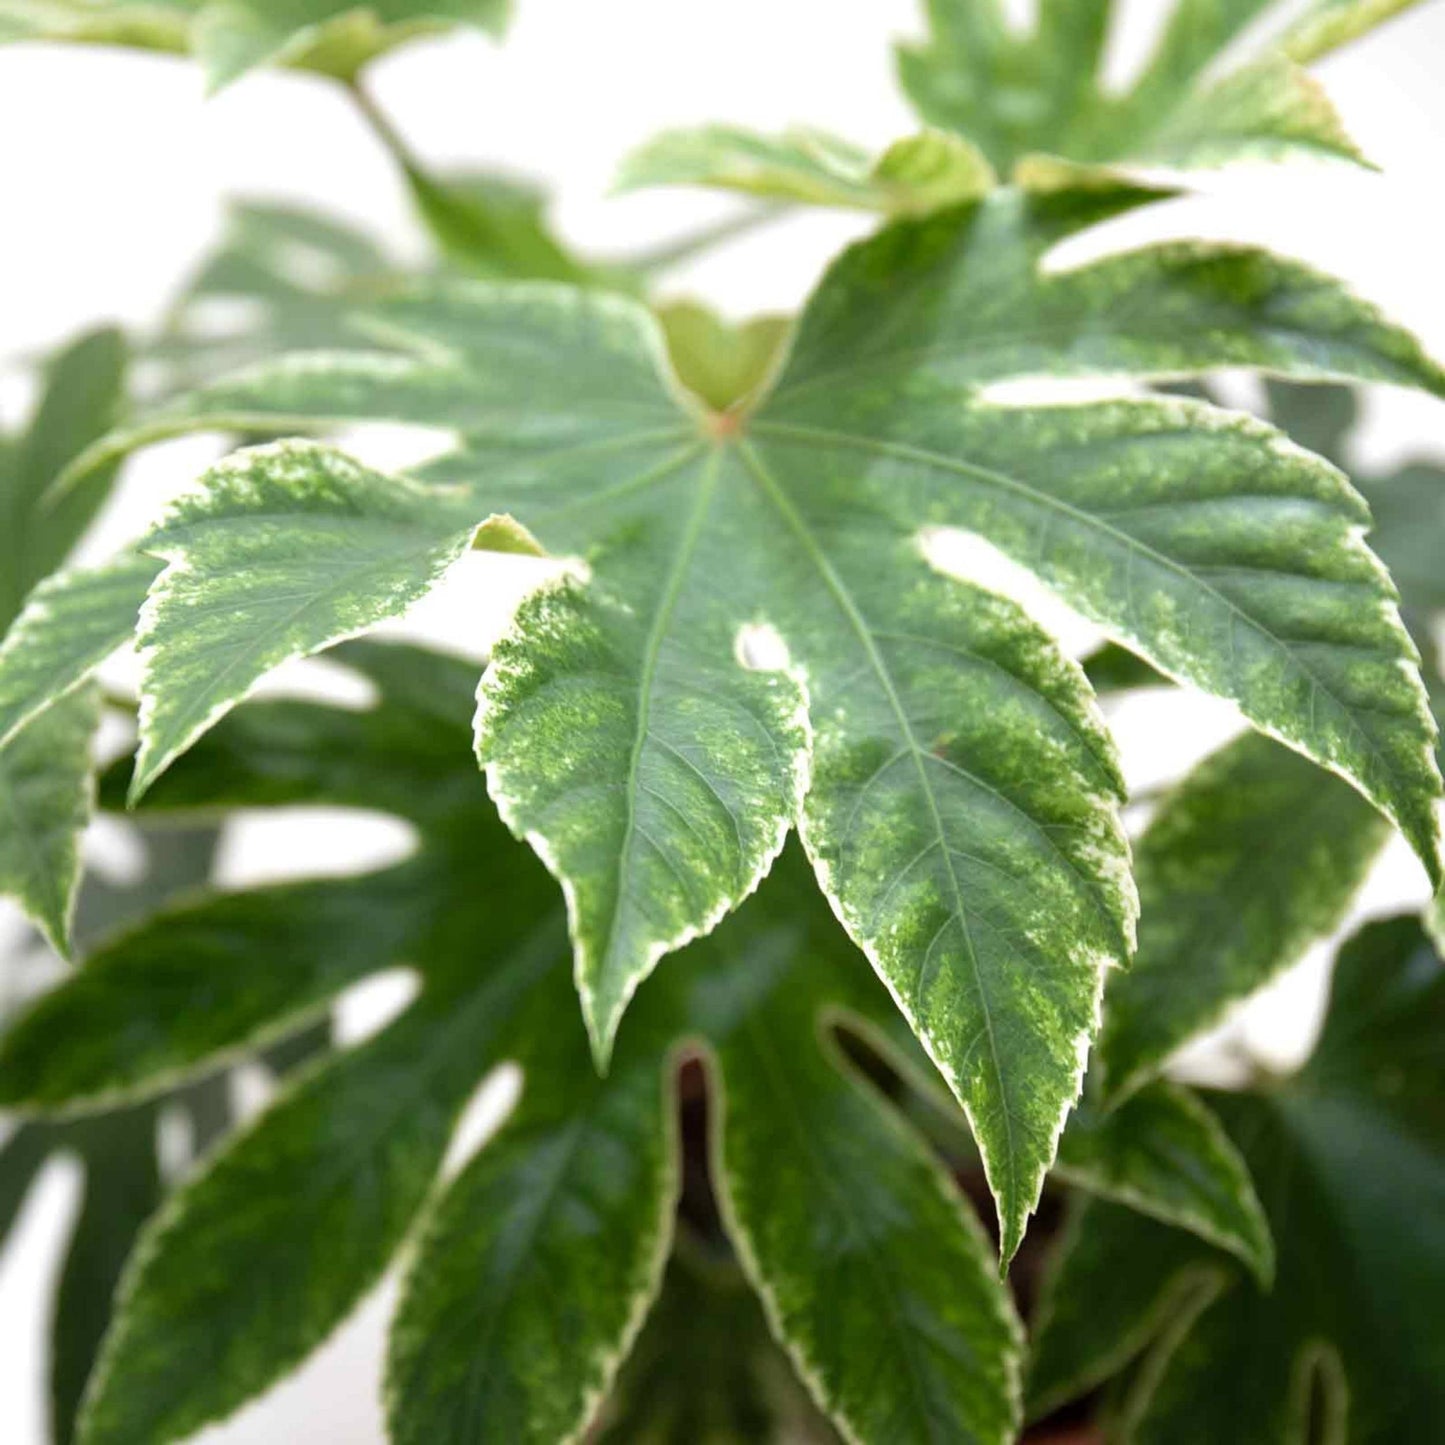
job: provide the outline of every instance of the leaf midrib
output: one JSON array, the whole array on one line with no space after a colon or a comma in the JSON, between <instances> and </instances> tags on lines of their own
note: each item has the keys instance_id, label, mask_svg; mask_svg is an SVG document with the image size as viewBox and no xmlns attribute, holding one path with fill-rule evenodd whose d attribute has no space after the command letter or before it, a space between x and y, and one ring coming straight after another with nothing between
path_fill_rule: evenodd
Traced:
<instances>
[{"instance_id":1,"label":"leaf midrib","mask_svg":"<svg viewBox=\"0 0 1445 1445\"><path fill-rule=\"evenodd\" d=\"M824 444L893 457L937 470L961 474L1023 496L1031 503L1061 513L1081 527L1109 535L1127 551L1137 552L1154 564L1208 593L1231 615L1282 654L1332 703L1339 717L1394 782L1406 784L1405 792L1413 791L1413 780L1403 779L1396 768L1334 691L1291 648L1298 645L1278 636L1190 568L1101 519L1004 472L909 445L820 428L759 420L753 422L753 430L772 436L783 442ZM1149 647L1148 639L1134 638L1140 647ZM1300 582L1313 583L1315 578L1299 577Z\"/></svg>"},{"instance_id":2,"label":"leaf midrib","mask_svg":"<svg viewBox=\"0 0 1445 1445\"><path fill-rule=\"evenodd\" d=\"M369 576L377 566L377 553L367 552L336 574L331 582L322 590L300 594L299 604L247 640L220 669L207 678L203 694L211 700L203 712L192 701L166 721L174 740L163 752L157 748L154 738L156 709L153 701L146 721L146 745L137 766L131 791L135 796L148 787L219 704L216 699L229 689L229 679L245 666L252 666L280 634L306 612L326 604L355 587L357 579ZM427 558L467 535L469 528L442 537L408 538L406 543L387 550L392 562L411 556ZM157 644L155 630L165 624L159 618L137 641L142 654L153 654ZM160 588L159 600L168 600L169 592L165 584L174 566L173 562L153 585ZM364 514L354 519L365 523L379 520ZM183 604L188 613L193 605L189 599Z\"/></svg>"},{"instance_id":3,"label":"leaf midrib","mask_svg":"<svg viewBox=\"0 0 1445 1445\"><path fill-rule=\"evenodd\" d=\"M685 525L645 642L638 684L638 708L633 742L624 783L626 806L623 835L619 845L615 898L607 937L598 960L598 972L605 975L614 961L622 924L627 877L630 868L633 845L639 829L636 796L639 788L641 760L651 736L649 728L653 692L662 647L710 506L722 460L722 447L712 448L703 467L692 510ZM589 1018L589 1024L595 1029L596 1021Z\"/></svg>"},{"instance_id":4,"label":"leaf midrib","mask_svg":"<svg viewBox=\"0 0 1445 1445\"><path fill-rule=\"evenodd\" d=\"M843 581L788 496L763 465L750 443L740 442L737 450L766 497L772 502L805 551L859 639L884 691L913 760L923 794L926 798L954 900L954 913L966 946L985 1025L991 1063L1001 1101L1008 1161L1006 1168L1009 1186L1005 1194L1014 1208L1017 1180L1012 1116L1003 1077L987 989L969 927L943 821L922 758L922 751L886 664L878 650L866 622ZM915 1021L930 1033L921 1017ZM911 1017L918 1011L910 1005L907 1010Z\"/></svg>"},{"instance_id":5,"label":"leaf midrib","mask_svg":"<svg viewBox=\"0 0 1445 1445\"><path fill-rule=\"evenodd\" d=\"M799 1152L807 1159L826 1196L831 1199L866 1259L868 1268L887 1303L895 1337L902 1343L901 1353L906 1362L910 1390L927 1426L930 1438L934 1438L935 1415L921 1371L911 1346L915 1335L903 1326L896 1286L884 1260L879 1256L870 1230L858 1228L847 1193L839 1189L796 1102L788 1071L779 1067L774 1045L756 1016L750 1013L743 1021L741 1031L769 1081L771 1100L785 1103L785 1115L799 1144ZM856 1090L859 1085L841 1078L838 1086Z\"/></svg>"}]
</instances>

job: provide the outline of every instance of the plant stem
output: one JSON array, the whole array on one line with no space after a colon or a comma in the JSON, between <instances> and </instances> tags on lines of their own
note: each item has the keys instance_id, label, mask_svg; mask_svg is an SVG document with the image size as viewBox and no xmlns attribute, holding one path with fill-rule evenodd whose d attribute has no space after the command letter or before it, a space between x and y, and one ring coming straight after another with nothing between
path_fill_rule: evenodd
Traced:
<instances>
[{"instance_id":1,"label":"plant stem","mask_svg":"<svg viewBox=\"0 0 1445 1445\"><path fill-rule=\"evenodd\" d=\"M342 82L359 112L374 135L403 171L409 176L423 174L423 170L414 153L391 120L359 77L352 77Z\"/></svg>"}]
</instances>

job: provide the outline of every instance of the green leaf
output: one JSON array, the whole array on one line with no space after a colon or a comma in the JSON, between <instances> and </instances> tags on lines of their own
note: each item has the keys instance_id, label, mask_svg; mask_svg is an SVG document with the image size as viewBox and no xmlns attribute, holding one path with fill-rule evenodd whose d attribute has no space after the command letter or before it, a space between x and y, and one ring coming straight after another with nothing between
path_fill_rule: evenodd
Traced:
<instances>
[{"instance_id":1,"label":"green leaf","mask_svg":"<svg viewBox=\"0 0 1445 1445\"><path fill-rule=\"evenodd\" d=\"M549 947L539 940L507 960L469 960L479 975L469 989L443 988L427 994L373 1040L311 1074L171 1199L135 1254L123 1286L117 1316L82 1417L80 1438L87 1445L174 1441L233 1410L307 1355L373 1286L426 1199L461 1107L484 1072L519 993L540 968L557 961L560 940L553 935Z\"/></svg>"},{"instance_id":2,"label":"green leaf","mask_svg":"<svg viewBox=\"0 0 1445 1445\"><path fill-rule=\"evenodd\" d=\"M468 849L505 838L472 771L463 731L474 688L475 668L462 661L377 644L350 644L333 654L380 686L381 704L360 713L288 700L256 704L232 715L146 798L145 815L179 818L234 807L263 808L310 804L388 809L416 823L427 845L407 861L368 876L299 882L188 901L104 942L78 971L42 997L0 1037L0 1101L31 1110L87 1110L155 1092L304 1027L344 987L369 973L450 954L471 930L487 930L487 899L462 909L453 894L469 866ZM108 773L101 794L112 807L124 806L124 768Z\"/></svg>"},{"instance_id":3,"label":"green leaf","mask_svg":"<svg viewBox=\"0 0 1445 1445\"><path fill-rule=\"evenodd\" d=\"M92 792L91 741L100 716L99 695L89 688L68 695L27 722L0 749L0 895L13 897L59 953L66 954L80 871L79 838L89 819Z\"/></svg>"},{"instance_id":4,"label":"green leaf","mask_svg":"<svg viewBox=\"0 0 1445 1445\"><path fill-rule=\"evenodd\" d=\"M161 1184L157 1139L160 1111L189 1123L194 1150L203 1150L229 1125L229 1110L222 1080L170 1094L155 1104L109 1114L102 1120L20 1122L0 1150L0 1239L4 1239L31 1184L48 1157L65 1156L80 1166L82 1179L78 1213L66 1229L60 1271L50 1308L49 1369L50 1439L57 1445L71 1445L78 1402L111 1312L111 1298L120 1269L142 1223L160 1200ZM90 875L79 892L75 932L83 948L100 928L153 906L177 889L195 885L208 873L214 844L213 830L179 830L164 836L136 831L140 868L137 878L114 885Z\"/></svg>"},{"instance_id":5,"label":"green leaf","mask_svg":"<svg viewBox=\"0 0 1445 1445\"><path fill-rule=\"evenodd\" d=\"M163 1190L156 1150L157 1119L150 1110L125 1112L85 1124L67 1143L72 1149L79 1145L84 1161L84 1182L80 1206L56 1288L50 1368L51 1438L59 1445L72 1439L83 1393L108 1323L112 1296L139 1231L161 1202Z\"/></svg>"},{"instance_id":6,"label":"green leaf","mask_svg":"<svg viewBox=\"0 0 1445 1445\"><path fill-rule=\"evenodd\" d=\"M1244 1161L1213 1114L1190 1089L1161 1080L1139 1090L1121 1104L1107 1112L1086 1101L1075 1110L1061 1140L1055 1174L1071 1184L1190 1232L1240 1257L1267 1289L1274 1271L1274 1245Z\"/></svg>"},{"instance_id":7,"label":"green leaf","mask_svg":"<svg viewBox=\"0 0 1445 1445\"><path fill-rule=\"evenodd\" d=\"M1360 1445L1433 1438L1445 1411L1437 1362L1443 1344L1436 1287L1445 1279L1445 1237L1439 1225L1445 1203L1445 971L1412 918L1368 925L1341 950L1325 1029L1312 1059L1297 1076L1247 1094L1215 1094L1210 1099L1248 1163L1274 1231L1280 1255L1274 1289L1266 1295L1188 1236L1137 1222L1118 1209L1087 1211L1052 1288L1053 1306L1036 1349L1034 1378L1041 1405L1110 1374L1154 1340L1154 1353L1121 1401L1120 1434L1130 1440L1188 1445L1227 1438L1296 1442L1316 1437ZM1192 1325L1175 1304L1170 1328L1167 1304L1190 1278L1208 1278L1220 1297Z\"/></svg>"},{"instance_id":8,"label":"green leaf","mask_svg":"<svg viewBox=\"0 0 1445 1445\"><path fill-rule=\"evenodd\" d=\"M1143 1353L1142 1371L1150 1369L1188 1333L1200 1315L1230 1285L1234 1264L1225 1254L1207 1249L1195 1234L1161 1224L1125 1205L1088 1197L1074 1202L1049 1271L1031 1328L1031 1351L1027 1379L1027 1417L1036 1420L1111 1380Z\"/></svg>"},{"instance_id":9,"label":"green leaf","mask_svg":"<svg viewBox=\"0 0 1445 1445\"><path fill-rule=\"evenodd\" d=\"M304 882L216 897L160 913L93 953L78 972L46 994L0 1038L0 1104L34 1110L105 1108L170 1087L200 1066L211 1070L309 1022L349 983L394 964L418 932L413 900L422 879L405 870L363 878Z\"/></svg>"},{"instance_id":10,"label":"green leaf","mask_svg":"<svg viewBox=\"0 0 1445 1445\"><path fill-rule=\"evenodd\" d=\"M263 64L288 64L345 80L354 76L371 60L410 39L463 24L497 35L504 28L509 8L505 0L383 0L361 7L348 0L129 0L0 0L0 40L49 40L137 46L148 49L194 53L203 63L211 86L218 87Z\"/></svg>"},{"instance_id":11,"label":"green leaf","mask_svg":"<svg viewBox=\"0 0 1445 1445\"><path fill-rule=\"evenodd\" d=\"M1111 752L1080 675L1016 609L930 568L919 545L930 526L966 528L1023 564L1165 674L1235 699L1254 723L1354 781L1436 866L1434 731L1387 579L1359 537L1367 512L1342 476L1262 426L1181 399L1022 408L979 391L1040 373L1175 375L1241 362L1307 375L1357 374L1440 389L1440 374L1409 337L1320 277L1258 253L1159 247L1056 274L1039 270L1054 242L1155 194L1109 183L1035 196L1003 191L976 205L890 227L836 262L807 309L783 375L751 411L707 412L671 380L654 319L626 300L558 287L470 285L422 290L378 310L372 331L406 353L305 356L217 383L137 436L210 426L308 426L385 419L456 429L460 446L425 469L427 487L368 476L366 494L399 495L426 522L384 536L446 563L478 517L505 512L579 569L525 603L483 683L477 733L493 796L566 884L586 1015L601 1055L631 992L664 952L711 926L757 883L798 811L811 724L814 782L802 809L806 839L831 900L884 975L978 1128L1012 1251L1077 1090L1104 967L1127 956L1132 909ZM209 627L174 631L190 671L171 669L153 644L147 689L186 701L187 727L166 723L174 748L272 662L363 624L392 606L363 550L348 613L270 647L242 608L228 501L210 567L175 574ZM255 528L236 507L247 561L316 586L315 545L335 527L330 514ZM242 627L252 660L239 687L209 629ZM308 447L290 454L321 485L332 463ZM389 585L425 587L414 556L398 560Z\"/></svg>"},{"instance_id":12,"label":"green leaf","mask_svg":"<svg viewBox=\"0 0 1445 1445\"><path fill-rule=\"evenodd\" d=\"M808 1218L857 1198L858 1242L819 1250L805 1233L786 1259L755 1252L763 1288L783 1300L795 1279L830 1280L828 1297L856 1323L856 1348L912 1359L925 1374L933 1416L963 1423L958 1439L1000 1438L1016 1412L1017 1330L977 1225L935 1162L878 1099L835 1073L835 1051L818 1052L819 1030L842 1011L870 1017L890 1005L824 909L795 856L752 912L688 955L630 1016L606 1080L591 1071L584 1032L567 1012L566 940L545 874L526 851L503 839L466 754L464 664L352 643L338 657L378 678L383 696L360 739L362 754L398 739L397 772L410 778L407 734L450 727L451 790L432 782L439 763L422 766L414 794L424 836L416 858L392 871L426 868L436 887L409 891L434 931L407 951L424 978L418 1001L365 1045L307 1075L168 1204L129 1268L117 1324L87 1406L82 1441L161 1445L229 1412L306 1355L382 1272L431 1192L456 1112L484 1072L507 1058L521 1063L524 1089L516 1113L442 1198L421 1236L393 1347L389 1411L399 1438L555 1439L583 1428L658 1283L676 1179L669 1117L676 1042L710 1039L733 1094L764 1082L739 1079L730 1059L740 1032L786 1035L784 1069L831 1091L791 1106L824 1110L819 1136L843 1174L807 1172ZM352 802L358 778L316 745L336 708L252 702L224 722L154 790L151 809L169 799L182 815L202 807L210 758L222 759L214 802ZM847 1264L861 1246L911 1303L878 1334L879 1274ZM724 1154L732 1189L754 1188L759 1159L731 1132ZM937 1439L911 1402L888 1440ZM812 1361L803 1318L787 1316L793 1349ZM845 1421L864 1409L829 1388L828 1400ZM797 1129L793 1114L759 1127ZM215 979L216 969L197 959L194 974Z\"/></svg>"},{"instance_id":13,"label":"green leaf","mask_svg":"<svg viewBox=\"0 0 1445 1445\"><path fill-rule=\"evenodd\" d=\"M1023 174L1037 151L1090 165L1126 162L1193 168L1243 159L1359 158L1324 90L1298 65L1372 27L1402 6L1401 0L1321 0L1280 40L1255 51L1220 76L1220 59L1255 22L1280 8L1273 0L1179 0L1139 77L1121 93L1103 79L1105 47L1119 9L1109 0L1041 0L1035 26L1021 33L1010 24L999 0L928 0L930 35L925 43L898 48L900 78L911 99L928 122L967 134L1001 172Z\"/></svg>"},{"instance_id":14,"label":"green leaf","mask_svg":"<svg viewBox=\"0 0 1445 1445\"><path fill-rule=\"evenodd\" d=\"M857 967L834 929L800 926L808 915L794 906L768 911L766 899L789 899L777 891L751 905L699 950L719 960L693 989L693 1003L716 1050L720 1120L715 1120L715 1178L729 1233L762 1298L772 1325L812 1392L847 1438L891 1443L1012 1441L1017 1427L1017 1322L989 1261L988 1244L956 1187L911 1129L846 1067L834 1039L818 1037L830 1013L847 1008L860 991Z\"/></svg>"},{"instance_id":15,"label":"green leaf","mask_svg":"<svg viewBox=\"0 0 1445 1445\"><path fill-rule=\"evenodd\" d=\"M74 340L45 364L39 400L25 430L11 439L0 434L0 633L11 633L0 652L0 895L12 895L58 951L66 952L75 893L80 877L79 838L89 818L91 790L90 740L100 715L97 696L66 696L85 677L83 671L55 689L34 673L17 675L12 657L37 619L30 611L16 623L29 590L66 559L109 494L118 469L115 464L96 467L60 496L52 490L57 477L87 446L117 425L124 400L126 345L118 330L104 327ZM58 633L52 622L48 634L51 645L74 646L69 623Z\"/></svg>"},{"instance_id":16,"label":"green leaf","mask_svg":"<svg viewBox=\"0 0 1445 1445\"><path fill-rule=\"evenodd\" d=\"M143 668L140 748L132 790L137 797L178 755L280 661L314 652L399 613L421 597L480 535L482 527L455 498L370 471L335 452L309 443L283 442L239 452L217 464L204 480L205 492L179 502L141 546L167 563L149 592L137 635Z\"/></svg>"},{"instance_id":17,"label":"green leaf","mask_svg":"<svg viewBox=\"0 0 1445 1445\"><path fill-rule=\"evenodd\" d=\"M633 152L623 163L615 189L622 191L677 184L737 191L768 199L896 214L921 213L979 198L996 183L991 167L978 150L960 138L931 130L895 142L875 159L851 144L815 130L797 128L774 137L727 126L715 125L664 132Z\"/></svg>"},{"instance_id":18,"label":"green leaf","mask_svg":"<svg viewBox=\"0 0 1445 1445\"><path fill-rule=\"evenodd\" d=\"M620 284L624 276L589 266L574 256L557 240L548 223L546 197L537 189L499 176L466 174L434 177L402 150L403 171L418 211L446 258L458 271L492 279L545 279L587 284Z\"/></svg>"},{"instance_id":19,"label":"green leaf","mask_svg":"<svg viewBox=\"0 0 1445 1445\"><path fill-rule=\"evenodd\" d=\"M837 1437L812 1402L771 1335L758 1302L740 1268L687 1245L680 1237L658 1298L599 1422L599 1445L836 1445Z\"/></svg>"},{"instance_id":20,"label":"green leaf","mask_svg":"<svg viewBox=\"0 0 1445 1445\"><path fill-rule=\"evenodd\" d=\"M767 314L737 325L730 325L702 304L685 300L666 304L657 311L666 338L669 358L680 382L717 413L743 404L765 384L791 331L791 319Z\"/></svg>"},{"instance_id":21,"label":"green leaf","mask_svg":"<svg viewBox=\"0 0 1445 1445\"><path fill-rule=\"evenodd\" d=\"M1307 63L1366 33L1385 21L1413 7L1420 0L1312 0L1312 4L1296 18L1281 39L1281 47L1296 61Z\"/></svg>"},{"instance_id":22,"label":"green leaf","mask_svg":"<svg viewBox=\"0 0 1445 1445\"><path fill-rule=\"evenodd\" d=\"M20 730L51 705L73 693L112 655L132 640L140 607L159 566L145 556L124 556L107 566L91 570L58 573L37 586L0 646L0 748L8 746Z\"/></svg>"},{"instance_id":23,"label":"green leaf","mask_svg":"<svg viewBox=\"0 0 1445 1445\"><path fill-rule=\"evenodd\" d=\"M115 328L103 328L84 335L57 354L46 364L41 397L26 432L8 441L0 439L0 634L12 623L31 587L59 567L74 546L111 490L116 468L98 468L58 501L48 495L52 482L78 454L119 423L124 399L126 343Z\"/></svg>"},{"instance_id":24,"label":"green leaf","mask_svg":"<svg viewBox=\"0 0 1445 1445\"><path fill-rule=\"evenodd\" d=\"M1383 821L1350 786L1265 738L1246 734L1206 759L1166 798L1135 850L1142 918L1138 950L1131 969L1110 981L1097 1061L1111 1096L1124 1095L1158 1072L1173 1050L1221 1021L1229 1008L1281 973L1338 926L1388 836Z\"/></svg>"},{"instance_id":25,"label":"green leaf","mask_svg":"<svg viewBox=\"0 0 1445 1445\"><path fill-rule=\"evenodd\" d=\"M1115 180L1035 194L1005 189L967 210L900 222L849 248L834 262L805 308L787 371L778 383L774 407L829 414L834 397L891 382L890 393L873 397L875 407L901 410L925 378L967 387L1050 376L1182 377L1226 366L1253 367L1313 380L1335 377L1385 381L1445 393L1445 372L1425 355L1416 340L1328 276L1254 248L1195 242L1163 242L1062 269L1046 263L1051 249L1070 235L1156 200L1164 193Z\"/></svg>"},{"instance_id":26,"label":"green leaf","mask_svg":"<svg viewBox=\"0 0 1445 1445\"><path fill-rule=\"evenodd\" d=\"M162 391L174 392L291 350L347 345L356 339L348 320L354 306L369 304L400 283L395 263L369 234L320 211L248 200L230 205L220 237L172 302L158 334L145 346L142 356L162 370Z\"/></svg>"},{"instance_id":27,"label":"green leaf","mask_svg":"<svg viewBox=\"0 0 1445 1445\"><path fill-rule=\"evenodd\" d=\"M523 1098L501 1131L448 1188L423 1229L390 1339L387 1384L390 1437L398 1445L481 1439L543 1445L578 1437L595 1412L659 1287L672 1231L678 1181L673 1097L657 1035L631 1029L604 1082L596 1075L570 1008L565 979L558 975L517 1028L528 1040L520 1055L525 1081Z\"/></svg>"},{"instance_id":28,"label":"green leaf","mask_svg":"<svg viewBox=\"0 0 1445 1445\"><path fill-rule=\"evenodd\" d=\"M807 662L815 725L814 780L804 806L803 835L825 892L856 942L863 947L968 1114L999 1208L1004 1260L1013 1255L1053 1154L1066 1108L1077 1096L1107 966L1129 956L1135 910L1126 843L1113 809L1124 793L1114 756L1081 676L1013 604L926 571L909 543L886 544L865 515L848 527L846 492L823 470L790 502L761 460L754 461L798 539L795 598L778 609L782 629ZM805 588L810 568L826 583L829 607L818 605Z\"/></svg>"},{"instance_id":29,"label":"green leaf","mask_svg":"<svg viewBox=\"0 0 1445 1445\"><path fill-rule=\"evenodd\" d=\"M1371 544L1388 567L1407 611L1416 610L1427 613L1445 613L1445 582L1439 562L1438 541L1445 533L1445 468L1419 461L1382 476L1364 475L1357 481L1372 510Z\"/></svg>"}]
</instances>

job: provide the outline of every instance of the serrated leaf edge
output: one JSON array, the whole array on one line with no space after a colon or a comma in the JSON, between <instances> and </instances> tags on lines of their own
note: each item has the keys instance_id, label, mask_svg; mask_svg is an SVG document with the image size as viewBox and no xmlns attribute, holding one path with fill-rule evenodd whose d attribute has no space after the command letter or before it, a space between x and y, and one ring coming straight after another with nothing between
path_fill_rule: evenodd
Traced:
<instances>
[{"instance_id":1,"label":"serrated leaf edge","mask_svg":"<svg viewBox=\"0 0 1445 1445\"><path fill-rule=\"evenodd\" d=\"M709 1040L698 1039L697 1056L707 1077L709 1106L709 1167L717 1204L728 1237L766 1317L771 1335L784 1351L811 1398L848 1445L886 1445L860 1435L849 1422L840 1417L828 1403L825 1382L788 1337L769 1284L733 1207L724 1143L727 1093L723 1067ZM917 1136L908 1124L851 1070L840 1050L824 1031L824 1009L815 1019L816 1043L838 1073L838 1087L855 1088L876 1112L928 1165L939 1190L953 1206L963 1231L979 1250L981 1264L991 1256L990 1244L979 1220L927 1144ZM997 1438L997 1445L1011 1445L1024 1418L1024 1370L1028 1343L1024 1327L1006 1291L1000 1291L1000 1319L1010 1336L1014 1349L1007 1363L1008 1397L1014 1429Z\"/></svg>"},{"instance_id":2,"label":"serrated leaf edge","mask_svg":"<svg viewBox=\"0 0 1445 1445\"><path fill-rule=\"evenodd\" d=\"M783 814L775 828L773 840L736 896L726 896L708 913L666 939L649 943L641 968L629 978L620 999L609 1034L599 1034L594 1027L596 991L582 970L583 954L576 891L547 840L539 831L524 829L517 816L518 799L501 782L499 765L492 759L482 764L489 794L508 830L530 846L563 891L574 963L573 975L598 1070L605 1074L616 1029L636 991L656 969L663 958L713 931L724 918L755 893L780 855L794 825L801 827L802 806L811 786L814 735L809 708L809 696L802 669L796 663L782 670L797 686L798 702L790 719L805 742L793 755L792 811ZM478 684L473 747L479 759L487 752L489 691L496 679L507 675L506 644L518 651L526 650L516 619L496 647ZM583 584L574 570L547 581L528 594L527 601Z\"/></svg>"}]
</instances>

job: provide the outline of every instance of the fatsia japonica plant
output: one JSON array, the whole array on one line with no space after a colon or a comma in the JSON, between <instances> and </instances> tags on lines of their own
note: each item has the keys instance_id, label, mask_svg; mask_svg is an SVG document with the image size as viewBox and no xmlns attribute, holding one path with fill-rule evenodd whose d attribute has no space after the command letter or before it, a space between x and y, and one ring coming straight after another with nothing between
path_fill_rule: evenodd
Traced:
<instances>
[{"instance_id":1,"label":"fatsia japonica plant","mask_svg":"<svg viewBox=\"0 0 1445 1445\"><path fill-rule=\"evenodd\" d=\"M88 1185L55 1322L52 1429L85 1445L165 1445L230 1415L303 1362L400 1260L383 1397L397 1445L591 1441L1000 1442L1071 1419L1102 1440L1399 1445L1445 1435L1445 991L1429 913L1369 923L1340 946L1323 1033L1304 1067L1204 1090L1175 1077L1176 1054L1340 927L1393 830L1440 887L1437 628L1444 608L1445 471L1346 475L1357 382L1445 393L1445 373L1403 329L1321 273L1250 247L1174 241L1059 265L1059 246L1181 192L1204 165L1362 160L1307 64L1405 8L1409 0L1180 0L1131 88L1104 85L1107 0L1044 0L1024 31L992 0L929 0L927 40L899 49L899 77L928 127L873 156L812 129L767 136L724 125L657 136L622 164L621 186L720 186L770 203L876 213L878 228L832 261L797 315L730 325L695 303L654 300L654 277L717 233L603 263L556 240L540 194L509 180L437 173L408 150L363 84L365 63L401 39L456 23L501 30L502 4L0 1L0 36L123 43L195 54L218 86L263 63L296 66L343 84L398 161L436 256L408 271L365 234L309 212L248 204L157 331L130 341L97 331L56 358L31 420L1 446L0 883L72 968L12 1015L0 1040L0 1102L21 1120L0 1154L0 1224L49 1153L79 1153ZM389 814L414 830L412 852L375 872L198 890L230 816L305 805ZM1249 726L1164 792L1130 846L1124 777L1104 709L1129 693L1176 687L1229 699ZM503 552L532 558L536 581L485 662L362 635L427 595L465 557L484 570ZM66 564L130 452L202 431L233 445L128 551L97 567ZM156 1160L156 1117L183 1111L200 1146L232 1129L225 1075L252 1058L295 1073L265 1110L172 1179ZM78 838L96 808L143 838L152 865L131 888L80 878ZM327 1024L344 990L404 966L414 999L374 1035L342 1047ZM376 420L446 433L445 449L407 472L379 469L327 437ZM318 654L367 689L366 706L250 694L281 663ZM521 1085L497 1133L457 1162L453 1134L479 1084L510 1063ZM1028 573L1109 639L1080 665L1008 582ZM1208 376L1227 367L1270 376L1258 418L1216 404ZM101 688L96 671L127 646L139 653L138 697ZM135 756L96 755L103 714L132 724ZM245 326L218 336L197 321L211 301L245 301ZM1108 399L1059 400L1055 380L1107 383Z\"/></svg>"}]
</instances>

